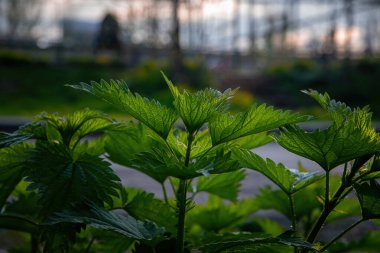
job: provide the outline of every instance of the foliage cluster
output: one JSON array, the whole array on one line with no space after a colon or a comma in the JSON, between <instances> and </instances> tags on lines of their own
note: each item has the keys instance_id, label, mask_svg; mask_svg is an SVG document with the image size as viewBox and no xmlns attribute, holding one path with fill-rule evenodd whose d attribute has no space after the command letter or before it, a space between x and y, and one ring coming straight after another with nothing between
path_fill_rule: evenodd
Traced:
<instances>
[{"instance_id":1,"label":"foliage cluster","mask_svg":"<svg viewBox=\"0 0 380 253\"><path fill-rule=\"evenodd\" d=\"M380 218L379 160L380 138L371 125L371 114L367 107L352 109L345 104L331 99L329 95L310 90L304 92L314 99L332 119L329 128L306 132L296 124L310 119L310 117L264 105L253 105L245 111L237 114L230 111L228 103L238 90L219 91L212 89L205 89L194 92L180 89L164 76L173 98L173 107L166 107L155 100L142 97L137 93L133 93L124 81L82 83L71 87L90 93L132 116L137 121L117 122L102 113L86 110L78 111L65 117L54 114L41 114L31 123L24 126L14 133L0 133L0 228L29 233L31 252L123 252L207 252L340 252L352 248L359 251L374 252L378 250L377 232L365 234L360 240L349 243L341 242L334 244L347 232L361 223ZM256 154L251 150L274 140L289 151L316 162L321 168L320 172L307 172L304 168L292 169ZM164 199L156 198L152 193L122 185L120 179L112 169L110 161L132 168L152 178L162 186ZM263 188L258 195L245 199L238 199L240 186L246 174L243 168L260 172L273 182L273 187ZM318 233L325 231L325 226L348 218L354 219L354 223L326 241L320 240ZM273 209L284 215L287 225L268 219L258 219L253 216L257 211ZM198 204L193 200L201 191L209 196L208 203Z\"/></svg>"}]
</instances>

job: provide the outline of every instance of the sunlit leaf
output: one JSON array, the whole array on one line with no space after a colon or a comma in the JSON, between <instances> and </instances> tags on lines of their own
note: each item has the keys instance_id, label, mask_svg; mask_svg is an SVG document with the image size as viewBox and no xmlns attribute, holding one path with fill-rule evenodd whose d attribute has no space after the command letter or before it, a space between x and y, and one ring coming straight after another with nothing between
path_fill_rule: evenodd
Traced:
<instances>
[{"instance_id":1,"label":"sunlit leaf","mask_svg":"<svg viewBox=\"0 0 380 253\"><path fill-rule=\"evenodd\" d=\"M235 159L239 161L240 165L245 168L256 170L264 175L283 190L287 195L292 194L310 185L324 177L316 173L312 173L300 172L296 170L291 170L287 168L282 164L275 164L272 160L268 159L265 160L256 154L244 149L234 149L233 155Z\"/></svg>"},{"instance_id":2,"label":"sunlit leaf","mask_svg":"<svg viewBox=\"0 0 380 253\"><path fill-rule=\"evenodd\" d=\"M240 138L237 139L231 142L235 145L241 146L239 147L247 149L252 149L260 147L272 142L273 142L273 138L271 138L266 132L262 132L264 133L261 133L250 135Z\"/></svg>"},{"instance_id":3,"label":"sunlit leaf","mask_svg":"<svg viewBox=\"0 0 380 253\"><path fill-rule=\"evenodd\" d=\"M94 94L94 95L123 110L150 128L165 139L169 133L177 117L176 113L172 110L162 105L157 100L151 100L141 97L138 93L133 94L129 89L126 83L122 81L116 81L112 80L108 82L101 80L100 83L95 82L91 82L91 84L82 83L79 85L70 85L70 87L88 92Z\"/></svg>"},{"instance_id":4,"label":"sunlit leaf","mask_svg":"<svg viewBox=\"0 0 380 253\"><path fill-rule=\"evenodd\" d=\"M286 124L292 124L308 120L309 116L302 116L286 111L278 110L264 104L262 105L254 105L249 110L242 114L233 115L226 113L220 114L211 121L210 122L209 127L213 145L215 145L242 137L263 132L277 128Z\"/></svg>"},{"instance_id":5,"label":"sunlit leaf","mask_svg":"<svg viewBox=\"0 0 380 253\"><path fill-rule=\"evenodd\" d=\"M306 132L296 126L287 126L281 128L281 135L275 137L280 145L292 152L317 162L323 169L328 171L333 169L339 165L357 158L375 154L380 150L380 139L373 127L371 121L371 114L367 108L351 110L345 104L333 101L325 102L329 99L323 95L321 99L318 97L326 110L330 113L333 120L332 125L328 128L324 130L316 130L312 132Z\"/></svg>"}]
</instances>

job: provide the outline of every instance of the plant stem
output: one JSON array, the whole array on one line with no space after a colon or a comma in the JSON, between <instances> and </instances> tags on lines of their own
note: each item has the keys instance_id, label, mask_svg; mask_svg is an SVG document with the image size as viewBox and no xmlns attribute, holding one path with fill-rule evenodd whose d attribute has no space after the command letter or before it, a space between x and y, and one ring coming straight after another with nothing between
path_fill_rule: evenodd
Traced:
<instances>
[{"instance_id":1,"label":"plant stem","mask_svg":"<svg viewBox=\"0 0 380 253\"><path fill-rule=\"evenodd\" d=\"M179 187L177 193L176 198L177 202L178 214L177 237L176 245L177 253L183 253L184 251L184 243L185 221L186 212L187 196L187 181L184 179L180 179ZM190 160L191 152L191 148L192 142L194 138L193 133L189 132L187 140L188 140L188 142L185 159L185 167L188 167Z\"/></svg>"},{"instance_id":2,"label":"plant stem","mask_svg":"<svg viewBox=\"0 0 380 253\"><path fill-rule=\"evenodd\" d=\"M180 179L179 188L178 187L177 198L178 217L177 234L177 253L183 253L184 251L184 229L185 225L186 207L186 190L187 192L186 185L186 180L182 179Z\"/></svg>"},{"instance_id":3,"label":"plant stem","mask_svg":"<svg viewBox=\"0 0 380 253\"><path fill-rule=\"evenodd\" d=\"M330 199L329 202L325 203L324 209L323 210L317 221L313 225L312 229L307 237L306 241L310 243L313 243L322 227L327 218L333 209L334 209L341 199L341 195L343 194L346 187L343 183L341 185L336 192L330 202ZM303 248L302 253L304 253L308 252L308 250Z\"/></svg>"},{"instance_id":4,"label":"plant stem","mask_svg":"<svg viewBox=\"0 0 380 253\"><path fill-rule=\"evenodd\" d=\"M289 194L288 196L290 205L292 220L291 218L292 222L292 231L295 232L297 231L296 222L296 216L294 204L294 199L292 194Z\"/></svg>"},{"instance_id":5,"label":"plant stem","mask_svg":"<svg viewBox=\"0 0 380 253\"><path fill-rule=\"evenodd\" d=\"M164 197L165 203L168 204L168 198L166 188L164 184L165 183L161 183L161 185Z\"/></svg>"},{"instance_id":6,"label":"plant stem","mask_svg":"<svg viewBox=\"0 0 380 253\"><path fill-rule=\"evenodd\" d=\"M344 166L344 168L342 178L342 184L345 184L346 182L347 171L348 163L346 162Z\"/></svg>"},{"instance_id":7,"label":"plant stem","mask_svg":"<svg viewBox=\"0 0 380 253\"><path fill-rule=\"evenodd\" d=\"M92 237L87 247L85 252L88 253L89 253L94 241L95 241L95 237Z\"/></svg>"},{"instance_id":8,"label":"plant stem","mask_svg":"<svg viewBox=\"0 0 380 253\"><path fill-rule=\"evenodd\" d=\"M324 252L329 247L338 240L345 234L356 226L363 222L364 221L366 221L363 218L359 220L352 224L338 235L327 244L323 247L322 248L320 251L320 252Z\"/></svg>"},{"instance_id":9,"label":"plant stem","mask_svg":"<svg viewBox=\"0 0 380 253\"><path fill-rule=\"evenodd\" d=\"M329 202L329 196L330 192L329 188L330 184L329 180L330 176L330 174L328 170L326 173L326 183L325 198L325 206L327 206Z\"/></svg>"},{"instance_id":10,"label":"plant stem","mask_svg":"<svg viewBox=\"0 0 380 253\"><path fill-rule=\"evenodd\" d=\"M289 194L288 196L290 205L292 220L291 218L292 224L292 230L295 234L297 230L296 223L296 215L294 205L294 199L292 194ZM297 253L298 251L297 247L295 245L294 247L294 253Z\"/></svg>"}]
</instances>

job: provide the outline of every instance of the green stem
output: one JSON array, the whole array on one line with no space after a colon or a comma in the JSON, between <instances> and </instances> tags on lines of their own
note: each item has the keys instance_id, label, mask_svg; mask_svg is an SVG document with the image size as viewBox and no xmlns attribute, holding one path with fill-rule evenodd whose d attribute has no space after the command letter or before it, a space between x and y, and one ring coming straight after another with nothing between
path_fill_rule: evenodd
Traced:
<instances>
[{"instance_id":1,"label":"green stem","mask_svg":"<svg viewBox=\"0 0 380 253\"><path fill-rule=\"evenodd\" d=\"M320 251L320 252L324 252L328 248L334 243L338 240L345 234L352 229L364 221L366 221L363 218L359 220L352 224L338 235L323 247L322 248Z\"/></svg>"},{"instance_id":2,"label":"green stem","mask_svg":"<svg viewBox=\"0 0 380 253\"><path fill-rule=\"evenodd\" d=\"M294 199L292 194L289 194L288 196L290 205L291 213L292 219L291 217L292 225L292 230L295 234L297 230L296 218L296 215L294 205ZM294 253L297 253L298 251L297 247L295 245L294 247Z\"/></svg>"},{"instance_id":3,"label":"green stem","mask_svg":"<svg viewBox=\"0 0 380 253\"><path fill-rule=\"evenodd\" d=\"M288 196L290 205L292 220L291 218L292 222L292 231L295 232L297 231L296 222L296 216L294 204L294 199L292 194L289 194Z\"/></svg>"},{"instance_id":4,"label":"green stem","mask_svg":"<svg viewBox=\"0 0 380 253\"><path fill-rule=\"evenodd\" d=\"M329 196L330 192L329 188L330 184L329 180L330 176L330 174L328 170L326 173L326 184L325 199L325 206L327 206L329 202Z\"/></svg>"},{"instance_id":5,"label":"green stem","mask_svg":"<svg viewBox=\"0 0 380 253\"><path fill-rule=\"evenodd\" d=\"M348 163L346 162L344 166L344 168L342 178L342 184L345 184L346 182L347 171Z\"/></svg>"},{"instance_id":6,"label":"green stem","mask_svg":"<svg viewBox=\"0 0 380 253\"><path fill-rule=\"evenodd\" d=\"M177 235L176 248L177 249L176 253L184 253L184 243L185 221L186 214L187 194L187 181L184 179L180 179L179 187L177 193L176 198L177 202L178 214ZM185 159L185 167L188 167L190 161L191 153L191 146L194 138L193 133L189 132L187 140L188 142Z\"/></svg>"},{"instance_id":7,"label":"green stem","mask_svg":"<svg viewBox=\"0 0 380 253\"><path fill-rule=\"evenodd\" d=\"M314 242L322 227L327 218L333 209L334 209L341 199L341 197L344 192L346 188L344 184L341 184L341 185L336 192L331 200L325 204L324 208L321 214L318 219L314 224L311 231L310 232L306 239L307 242L312 243ZM305 249L301 251L303 252L301 253L305 253L309 250Z\"/></svg>"},{"instance_id":8,"label":"green stem","mask_svg":"<svg viewBox=\"0 0 380 253\"><path fill-rule=\"evenodd\" d=\"M178 215L177 236L177 253L183 253L184 251L184 229L185 225L186 207L186 190L187 192L186 185L186 180L180 178L180 182L177 194L177 201Z\"/></svg>"},{"instance_id":9,"label":"green stem","mask_svg":"<svg viewBox=\"0 0 380 253\"><path fill-rule=\"evenodd\" d=\"M95 240L95 237L92 237L87 247L85 252L88 253L89 253L92 246Z\"/></svg>"},{"instance_id":10,"label":"green stem","mask_svg":"<svg viewBox=\"0 0 380 253\"><path fill-rule=\"evenodd\" d=\"M164 184L165 183L161 183L161 185L162 189L165 202L166 204L170 203L168 201L168 198L166 188Z\"/></svg>"}]
</instances>

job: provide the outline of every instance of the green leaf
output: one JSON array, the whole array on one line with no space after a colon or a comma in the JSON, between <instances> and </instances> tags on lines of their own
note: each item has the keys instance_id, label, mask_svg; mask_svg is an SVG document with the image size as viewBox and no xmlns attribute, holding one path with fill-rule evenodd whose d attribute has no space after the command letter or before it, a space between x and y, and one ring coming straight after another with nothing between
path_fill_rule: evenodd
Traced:
<instances>
[{"instance_id":1,"label":"green leaf","mask_svg":"<svg viewBox=\"0 0 380 253\"><path fill-rule=\"evenodd\" d=\"M290 210L290 205L288 196L281 190L274 190L268 187L265 187L259 190L261 191L253 198L258 209L269 210L275 210L287 217L290 221L292 217L292 214ZM323 207L321 203L318 199L319 196L322 196L324 188L318 187L311 185L308 189L297 192L294 196L295 212L298 219L300 220L305 217L306 218L312 214L321 211Z\"/></svg>"},{"instance_id":2,"label":"green leaf","mask_svg":"<svg viewBox=\"0 0 380 253\"><path fill-rule=\"evenodd\" d=\"M328 112L333 121L336 125L341 125L352 112L351 108L349 107L344 103L339 101L333 100L330 97L327 93L321 94L314 90L303 90L302 92L310 96L319 103L322 108Z\"/></svg>"},{"instance_id":3,"label":"green leaf","mask_svg":"<svg viewBox=\"0 0 380 253\"><path fill-rule=\"evenodd\" d=\"M29 157L30 145L24 143L20 143L22 144L15 145L5 148L0 149L0 190L0 211L5 203L7 199L18 183L19 183L23 176L24 170L29 169L27 164Z\"/></svg>"},{"instance_id":4,"label":"green leaf","mask_svg":"<svg viewBox=\"0 0 380 253\"><path fill-rule=\"evenodd\" d=\"M157 227L154 223L146 221L140 221L128 215L124 216L104 209L94 204L91 204L88 210L63 211L64 212L57 213L44 223L46 225L52 225L62 223L73 223L86 224L98 229L109 231L112 231L127 237L139 240L151 240L163 234L163 229Z\"/></svg>"},{"instance_id":5,"label":"green leaf","mask_svg":"<svg viewBox=\"0 0 380 253\"><path fill-rule=\"evenodd\" d=\"M210 240L206 244L201 247L202 252L208 252L212 253L223 252L230 252L226 250L230 250L236 249L243 250L249 250L252 246L265 245L272 245L274 244L286 246L292 246L294 247L305 248L316 253L317 251L313 246L313 245L298 238L285 233L276 237L255 237L255 234L241 233L243 234L231 234L220 236L216 236Z\"/></svg>"},{"instance_id":6,"label":"green leaf","mask_svg":"<svg viewBox=\"0 0 380 253\"><path fill-rule=\"evenodd\" d=\"M15 133L9 134L11 133L1 132L0 133L0 149L6 147L20 143L30 139L33 136L30 134Z\"/></svg>"},{"instance_id":7,"label":"green leaf","mask_svg":"<svg viewBox=\"0 0 380 253\"><path fill-rule=\"evenodd\" d=\"M242 114L232 115L226 113L220 114L211 121L210 122L209 127L213 145L215 145L242 137L263 132L277 128L286 124L292 124L308 120L309 116L302 116L292 113L289 111L285 111L274 109L273 107L263 104L259 106L257 105L252 106L248 111Z\"/></svg>"},{"instance_id":8,"label":"green leaf","mask_svg":"<svg viewBox=\"0 0 380 253\"><path fill-rule=\"evenodd\" d=\"M126 83L122 81L116 81L112 80L108 83L102 79L99 83L95 82L91 82L91 85L82 82L80 85L70 85L70 87L91 93L126 112L150 128L163 138L166 139L174 123L177 119L176 113L172 110L162 105L158 102L154 100L150 100L142 97L137 93L133 94L129 89Z\"/></svg>"},{"instance_id":9,"label":"green leaf","mask_svg":"<svg viewBox=\"0 0 380 253\"><path fill-rule=\"evenodd\" d=\"M363 156L376 153L380 147L380 143L378 138L369 137L362 134L360 129L356 129L352 126L348 126L338 129L333 126L325 130L321 131L317 130L313 132L308 133L295 126L289 126L281 129L281 135L276 137L276 139L281 146L294 153L314 161L318 163L324 170L329 171L344 163Z\"/></svg>"},{"instance_id":10,"label":"green leaf","mask_svg":"<svg viewBox=\"0 0 380 253\"><path fill-rule=\"evenodd\" d=\"M218 196L224 199L227 199L232 201L236 201L239 193L241 184L244 179L246 175L243 171L236 171L234 172L221 174L211 175L207 177L203 176L204 177L199 177L196 186L196 192L207 192Z\"/></svg>"},{"instance_id":11,"label":"green leaf","mask_svg":"<svg viewBox=\"0 0 380 253\"><path fill-rule=\"evenodd\" d=\"M171 82L168 84L172 92L175 99L173 103L185 125L187 130L191 133L193 133L200 129L205 123L210 121L214 115L218 112L222 112L228 107L227 101L236 93L237 89L233 90L229 89L222 93L216 90L210 88L199 91L195 93L191 93L185 90L182 94L173 86Z\"/></svg>"},{"instance_id":12,"label":"green leaf","mask_svg":"<svg viewBox=\"0 0 380 253\"><path fill-rule=\"evenodd\" d=\"M215 208L200 208L196 210L192 210L192 212L187 219L189 219L189 223L191 226L198 225L204 230L206 231L218 233L220 230L229 228L235 225L239 222L241 222L244 217L242 214L233 209L228 206L224 205L220 205L219 207Z\"/></svg>"},{"instance_id":13,"label":"green leaf","mask_svg":"<svg viewBox=\"0 0 380 253\"><path fill-rule=\"evenodd\" d=\"M130 239L115 233L102 230L99 230L91 229L96 231L92 231L95 236L96 240L98 243L92 247L91 248L96 252L122 253L129 252L128 250L132 250L137 241L134 239Z\"/></svg>"},{"instance_id":14,"label":"green leaf","mask_svg":"<svg viewBox=\"0 0 380 253\"><path fill-rule=\"evenodd\" d=\"M264 133L261 133L250 135L240 138L237 139L231 142L233 145L237 145L241 147L241 148L250 149L248 150L260 147L272 142L273 142L273 138L271 138L266 132L262 132Z\"/></svg>"},{"instance_id":15,"label":"green leaf","mask_svg":"<svg viewBox=\"0 0 380 253\"><path fill-rule=\"evenodd\" d=\"M222 230L237 227L235 226L244 222L245 218L257 211L258 209L254 202L250 199L246 199L236 202L226 204L221 198L214 196L210 195L208 199L207 203L198 205L193 208L188 214L186 223L188 227L192 227L199 226L206 232L219 232ZM196 235L199 236L199 231Z\"/></svg>"},{"instance_id":16,"label":"green leaf","mask_svg":"<svg viewBox=\"0 0 380 253\"><path fill-rule=\"evenodd\" d=\"M291 170L287 168L282 164L275 164L272 160L268 159L265 160L256 154L244 149L234 149L233 154L234 158L239 161L240 165L245 168L247 168L258 171L264 175L283 190L287 195L293 194L302 189L310 185L323 178L323 176L316 173L312 173L300 172L296 170Z\"/></svg>"},{"instance_id":17,"label":"green leaf","mask_svg":"<svg viewBox=\"0 0 380 253\"><path fill-rule=\"evenodd\" d=\"M42 113L35 118L34 122L23 127L21 131L23 132L32 133L36 138L50 141L51 142L60 142L73 149L82 138L95 133L101 132L113 126L113 122L105 115L98 112L87 110L83 110L81 111L77 111L64 117L60 116L57 114L52 114Z\"/></svg>"},{"instance_id":18,"label":"green leaf","mask_svg":"<svg viewBox=\"0 0 380 253\"><path fill-rule=\"evenodd\" d=\"M313 92L313 97L317 97L317 99L330 114L333 121L331 126L324 130L318 130L308 133L296 126L288 126L281 128L281 135L275 138L281 146L292 152L317 162L324 170L328 171L333 169L339 165L357 158L375 154L380 150L380 139L373 127L371 121L371 114L367 108L352 110L344 104L333 100L329 100L328 95L323 96Z\"/></svg>"},{"instance_id":19,"label":"green leaf","mask_svg":"<svg viewBox=\"0 0 380 253\"><path fill-rule=\"evenodd\" d=\"M283 226L278 222L268 218L264 218L260 217L261 218L256 218L252 220L250 218L249 222L244 224L240 226L240 230L243 231L254 233L263 233L267 234L271 236L275 236L284 232L285 232Z\"/></svg>"},{"instance_id":20,"label":"green leaf","mask_svg":"<svg viewBox=\"0 0 380 253\"><path fill-rule=\"evenodd\" d=\"M8 229L16 231L25 232L34 235L38 232L39 226L35 223L27 218L20 215L10 214L0 214L0 228L3 229Z\"/></svg>"},{"instance_id":21,"label":"green leaf","mask_svg":"<svg viewBox=\"0 0 380 253\"><path fill-rule=\"evenodd\" d=\"M155 141L151 134L153 134L148 128L141 124L130 122L121 124L119 126L108 131L105 142L105 149L110 160L117 163L137 170L151 177L159 182L164 182L168 176L161 172L156 162L150 164L151 161L140 157L144 154L152 150Z\"/></svg>"},{"instance_id":22,"label":"green leaf","mask_svg":"<svg viewBox=\"0 0 380 253\"><path fill-rule=\"evenodd\" d=\"M336 206L327 219L327 222L332 222L340 220L347 218L358 216L360 216L361 212L361 208L359 203L357 199L355 198L346 198L343 200Z\"/></svg>"},{"instance_id":23,"label":"green leaf","mask_svg":"<svg viewBox=\"0 0 380 253\"><path fill-rule=\"evenodd\" d=\"M362 211L362 215L363 219L367 220L368 219L380 219L380 185L374 181L369 183L358 184L354 186L357 194Z\"/></svg>"},{"instance_id":24,"label":"green leaf","mask_svg":"<svg viewBox=\"0 0 380 253\"><path fill-rule=\"evenodd\" d=\"M111 196L117 196L116 188L120 187L120 180L114 173L110 167L110 163L106 162L101 158L84 153L78 154L74 158L70 151L64 145L51 143L40 143L33 153L29 164L30 170L27 175L27 181L31 182L29 189L37 189L41 197L40 201L41 205L41 213L43 216L60 210L66 206L75 202L82 202L88 199L100 204L104 201L111 205L113 201Z\"/></svg>"},{"instance_id":25,"label":"green leaf","mask_svg":"<svg viewBox=\"0 0 380 253\"><path fill-rule=\"evenodd\" d=\"M176 215L172 207L164 203L161 199L154 198L154 194L145 192L139 192L131 198L133 199L129 199L127 204L123 208L126 212L135 218L141 220L148 220L152 221L158 225L158 226L163 227L169 232L175 235L176 229Z\"/></svg>"}]
</instances>

